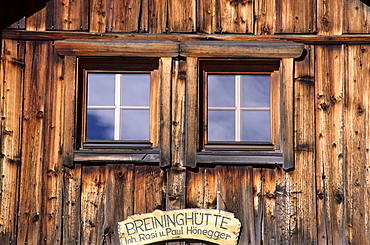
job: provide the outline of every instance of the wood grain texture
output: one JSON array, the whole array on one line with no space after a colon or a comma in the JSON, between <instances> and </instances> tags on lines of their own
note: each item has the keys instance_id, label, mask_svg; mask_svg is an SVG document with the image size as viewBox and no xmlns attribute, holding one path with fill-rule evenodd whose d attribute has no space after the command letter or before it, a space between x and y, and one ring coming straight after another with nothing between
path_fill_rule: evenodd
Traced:
<instances>
[{"instance_id":1,"label":"wood grain texture","mask_svg":"<svg viewBox=\"0 0 370 245\"><path fill-rule=\"evenodd\" d=\"M276 27L275 21L276 17L274 16L278 15L275 12L276 5L276 1L274 0L257 0L255 1L254 2L254 34L257 35L272 35L277 32Z\"/></svg>"},{"instance_id":2,"label":"wood grain texture","mask_svg":"<svg viewBox=\"0 0 370 245\"><path fill-rule=\"evenodd\" d=\"M46 65L51 61L49 54L51 43L45 42L26 42L25 58L24 91L23 98L24 102L23 113L22 142L21 146L22 148L21 159L22 169L20 177L20 182L18 220L18 231L27 231L18 234L17 239L18 243L34 243L36 244L41 242L41 232L40 234L42 220L44 216L42 208L42 196L43 176L45 172L44 165L44 157L43 150L45 145L44 141L45 125L45 113L49 113L45 109L45 95L47 80L49 72Z\"/></svg>"},{"instance_id":3,"label":"wood grain texture","mask_svg":"<svg viewBox=\"0 0 370 245\"><path fill-rule=\"evenodd\" d=\"M71 0L53 0L53 11L47 15L53 15L52 26L50 29L55 30L75 30L73 31L82 30L88 30L88 18L85 17L89 15L89 9L88 0L81 0L77 1Z\"/></svg>"},{"instance_id":4,"label":"wood grain texture","mask_svg":"<svg viewBox=\"0 0 370 245\"><path fill-rule=\"evenodd\" d=\"M64 169L63 180L63 237L63 242L66 244L81 244L81 211L81 203L82 173L80 164L75 164L74 169L66 168Z\"/></svg>"},{"instance_id":5,"label":"wood grain texture","mask_svg":"<svg viewBox=\"0 0 370 245\"><path fill-rule=\"evenodd\" d=\"M164 33L168 32L167 21L168 23L168 17L167 12L168 14L168 0L148 0L149 2L149 14L148 18L149 26L149 33L153 34L157 34Z\"/></svg>"},{"instance_id":6,"label":"wood grain texture","mask_svg":"<svg viewBox=\"0 0 370 245\"><path fill-rule=\"evenodd\" d=\"M160 70L160 91L159 95L160 101L160 110L159 114L160 126L160 133L161 137L159 139L159 146L161 150L160 155L160 166L162 167L171 165L171 124L171 76L172 58L161 58L160 61L159 72Z\"/></svg>"},{"instance_id":7,"label":"wood grain texture","mask_svg":"<svg viewBox=\"0 0 370 245\"><path fill-rule=\"evenodd\" d=\"M35 31L45 31L47 28L47 26L51 26L49 25L51 24L46 21L49 20L48 15L51 11L50 10L50 2L49 4L39 11L26 18L25 19L25 24L26 30Z\"/></svg>"},{"instance_id":8,"label":"wood grain texture","mask_svg":"<svg viewBox=\"0 0 370 245\"><path fill-rule=\"evenodd\" d=\"M106 202L106 168L103 166L83 166L81 172L82 178L83 180L81 186L81 244L103 244L104 236L104 218Z\"/></svg>"},{"instance_id":9,"label":"wood grain texture","mask_svg":"<svg viewBox=\"0 0 370 245\"><path fill-rule=\"evenodd\" d=\"M345 192L343 184L345 180L343 169L344 165L343 153L343 122L342 118L343 114L343 67L344 63L342 46L330 46L332 47L316 46L315 51L316 67L331 67L331 69L318 69L315 71L316 83L316 99L315 103L316 111L316 159L317 209L317 224L319 243L341 244L345 243L344 222Z\"/></svg>"},{"instance_id":10,"label":"wood grain texture","mask_svg":"<svg viewBox=\"0 0 370 245\"><path fill-rule=\"evenodd\" d=\"M23 75L25 47L23 41L19 42L11 40L2 40L2 48L1 52L2 56L1 63L1 70L0 74L1 90L1 150L2 156L0 164L0 174L2 177L0 183L0 226L2 227L0 233L0 244L5 244L11 241L16 241L17 219L16 215L19 203L18 195L21 154L22 107L22 103L18 99L23 97Z\"/></svg>"},{"instance_id":11,"label":"wood grain texture","mask_svg":"<svg viewBox=\"0 0 370 245\"><path fill-rule=\"evenodd\" d=\"M299 1L281 0L276 0L276 33L316 33L316 11L306 11L309 10L316 10L316 1L314 0Z\"/></svg>"},{"instance_id":12,"label":"wood grain texture","mask_svg":"<svg viewBox=\"0 0 370 245\"><path fill-rule=\"evenodd\" d=\"M168 28L170 33L179 32L195 32L196 26L196 0L172 0L168 2Z\"/></svg>"},{"instance_id":13,"label":"wood grain texture","mask_svg":"<svg viewBox=\"0 0 370 245\"><path fill-rule=\"evenodd\" d=\"M201 0L197 2L197 31L201 33L204 33L211 34L219 31L217 30L216 29L216 16L217 18L216 9L216 0Z\"/></svg>"},{"instance_id":14,"label":"wood grain texture","mask_svg":"<svg viewBox=\"0 0 370 245\"><path fill-rule=\"evenodd\" d=\"M89 31L91 32L95 32L104 33L106 30L106 26L107 4L107 0L90 0L90 5L89 3L90 8L89 15Z\"/></svg>"},{"instance_id":15,"label":"wood grain texture","mask_svg":"<svg viewBox=\"0 0 370 245\"><path fill-rule=\"evenodd\" d=\"M218 19L217 18L218 26L219 30L216 32L229 33L253 33L253 1L241 0L218 0L216 4L216 11L218 11L217 15Z\"/></svg>"},{"instance_id":16,"label":"wood grain texture","mask_svg":"<svg viewBox=\"0 0 370 245\"><path fill-rule=\"evenodd\" d=\"M345 200L347 240L348 243L361 243L365 244L368 242L369 228L369 217L368 213L369 207L369 193L366 193L368 188L368 176L369 167L367 163L369 162L369 150L368 146L369 136L369 90L370 88L368 82L369 77L368 72L369 66L368 62L369 56L369 46L348 46L348 56L346 64L348 71L345 77L345 94L344 103L345 109L344 114L345 130L344 134L345 168L346 185L345 192L347 197Z\"/></svg>"},{"instance_id":17,"label":"wood grain texture","mask_svg":"<svg viewBox=\"0 0 370 245\"><path fill-rule=\"evenodd\" d=\"M370 20L370 6L369 6L363 2L356 0L347 0L343 2L343 33L369 33L370 31L370 27L368 23ZM358 17L359 18L354 18L354 16Z\"/></svg>"},{"instance_id":18,"label":"wood grain texture","mask_svg":"<svg viewBox=\"0 0 370 245\"><path fill-rule=\"evenodd\" d=\"M343 0L318 0L317 3L317 35L338 35L342 34L343 24L342 18L343 10Z\"/></svg>"},{"instance_id":19,"label":"wood grain texture","mask_svg":"<svg viewBox=\"0 0 370 245\"><path fill-rule=\"evenodd\" d=\"M141 13L144 1L131 0L123 1L107 0L107 9L108 9L106 18L107 24L107 31L116 32L138 32L140 25L140 17L142 14L145 15L145 13Z\"/></svg>"},{"instance_id":20,"label":"wood grain texture","mask_svg":"<svg viewBox=\"0 0 370 245\"><path fill-rule=\"evenodd\" d=\"M294 87L294 125L295 131L294 138L295 164L294 171L287 172L287 187L289 190L289 197L291 205L291 210L290 229L292 233L290 240L290 244L297 244L301 243L310 244L312 243L317 244L316 217L316 208L315 161L315 103L315 77L314 70L315 66L314 57L314 46L305 46L307 53L304 59L295 62Z\"/></svg>"}]
</instances>

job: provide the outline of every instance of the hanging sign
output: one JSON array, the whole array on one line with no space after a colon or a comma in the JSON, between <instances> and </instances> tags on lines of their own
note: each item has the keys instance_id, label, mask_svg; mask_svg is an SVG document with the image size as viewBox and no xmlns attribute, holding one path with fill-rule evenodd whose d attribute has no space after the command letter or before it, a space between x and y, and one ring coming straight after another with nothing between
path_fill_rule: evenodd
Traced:
<instances>
[{"instance_id":1,"label":"hanging sign","mask_svg":"<svg viewBox=\"0 0 370 245\"><path fill-rule=\"evenodd\" d=\"M124 221L118 222L118 229L121 245L126 245L131 244L142 245L157 242L181 239L194 239L211 242L222 245L230 245L237 244L241 225L239 220L235 218L233 213L219 210L209 209L184 209L167 211L156 210L151 213L131 215Z\"/></svg>"}]
</instances>

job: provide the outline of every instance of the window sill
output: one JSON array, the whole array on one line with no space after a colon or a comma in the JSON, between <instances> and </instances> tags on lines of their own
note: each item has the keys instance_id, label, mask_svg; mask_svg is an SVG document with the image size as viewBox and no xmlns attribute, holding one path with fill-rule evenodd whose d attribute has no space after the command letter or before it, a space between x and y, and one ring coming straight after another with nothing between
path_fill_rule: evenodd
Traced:
<instances>
[{"instance_id":1,"label":"window sill","mask_svg":"<svg viewBox=\"0 0 370 245\"><path fill-rule=\"evenodd\" d=\"M160 163L160 157L159 150L157 149L130 150L120 149L121 150L115 149L117 150L111 149L107 150L101 149L84 149L82 150L78 150L74 151L74 155L73 160L74 162L87 163L95 163L108 162L112 163L116 162L125 163Z\"/></svg>"},{"instance_id":2,"label":"window sill","mask_svg":"<svg viewBox=\"0 0 370 245\"><path fill-rule=\"evenodd\" d=\"M282 165L284 162L283 154L279 151L242 151L244 152L238 151L205 151L197 153L197 163L204 164L206 163L211 164L229 164L250 165Z\"/></svg>"}]
</instances>

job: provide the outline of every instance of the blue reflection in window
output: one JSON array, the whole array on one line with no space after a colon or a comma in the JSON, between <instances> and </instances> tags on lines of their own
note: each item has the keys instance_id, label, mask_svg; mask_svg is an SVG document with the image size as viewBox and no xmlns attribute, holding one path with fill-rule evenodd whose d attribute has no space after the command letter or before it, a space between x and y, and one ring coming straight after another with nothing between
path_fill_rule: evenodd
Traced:
<instances>
[{"instance_id":1,"label":"blue reflection in window","mask_svg":"<svg viewBox=\"0 0 370 245\"><path fill-rule=\"evenodd\" d=\"M235 141L235 112L233 111L215 110L210 110L208 113L208 140L211 141Z\"/></svg>"},{"instance_id":2,"label":"blue reflection in window","mask_svg":"<svg viewBox=\"0 0 370 245\"><path fill-rule=\"evenodd\" d=\"M114 110L110 109L111 110L103 109L88 109L87 114L87 128L86 139L89 140L113 140L114 138Z\"/></svg>"}]
</instances>

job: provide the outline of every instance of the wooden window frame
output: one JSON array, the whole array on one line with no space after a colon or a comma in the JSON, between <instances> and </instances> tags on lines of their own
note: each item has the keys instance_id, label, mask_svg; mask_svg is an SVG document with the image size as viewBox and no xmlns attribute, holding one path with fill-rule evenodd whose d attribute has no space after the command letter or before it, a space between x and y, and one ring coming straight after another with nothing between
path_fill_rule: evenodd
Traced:
<instances>
[{"instance_id":1,"label":"wooden window frame","mask_svg":"<svg viewBox=\"0 0 370 245\"><path fill-rule=\"evenodd\" d=\"M172 57L186 57L186 95L185 110L186 114L184 158L185 166L196 167L198 163L267 165L265 164L281 164L285 170L294 169L293 128L293 85L294 59L302 55L304 45L287 41L268 41L264 42L252 41L222 41L210 40L178 42L158 40L104 40L71 39L54 41L54 47L59 55L64 56L65 78L67 82L66 88L74 92L66 96L72 100L66 102L65 117L69 119L76 115L75 98L76 89L75 85L77 78L76 73L77 57L159 57L159 101L160 105L159 114L160 125L159 130L159 154L136 152L117 152L101 151L97 152L93 151L85 152L75 151L75 144L73 139L75 135L75 122L69 122L64 125L64 134L63 161L66 166L73 166L75 161L82 162L157 162L163 167L171 164L171 75ZM280 152L263 152L257 155L253 155L253 151L226 151L222 154L218 152L199 152L199 141L198 122L199 118L198 101L198 60L203 58L238 59L269 59L276 58L280 60L281 101L280 105L281 115L281 139Z\"/></svg>"},{"instance_id":2,"label":"wooden window frame","mask_svg":"<svg viewBox=\"0 0 370 245\"><path fill-rule=\"evenodd\" d=\"M158 104L158 75L159 59L151 58L152 59L119 58L109 58L109 59L101 57L97 58L89 58L83 57L78 59L78 71L77 116L78 120L76 138L76 150L81 150L92 149L96 150L111 149L124 149L128 150L147 149L154 149L158 148ZM87 74L91 72L94 73L139 74L150 74L150 102L149 106L150 114L150 121L149 140L85 140L86 136L87 100Z\"/></svg>"}]
</instances>

